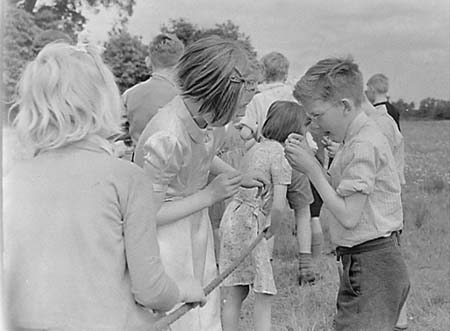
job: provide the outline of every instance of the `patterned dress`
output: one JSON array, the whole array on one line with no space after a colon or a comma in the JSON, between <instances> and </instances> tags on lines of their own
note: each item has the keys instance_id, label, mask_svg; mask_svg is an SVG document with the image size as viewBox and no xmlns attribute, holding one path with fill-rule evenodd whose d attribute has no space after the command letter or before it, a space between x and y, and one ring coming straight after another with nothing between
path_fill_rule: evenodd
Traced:
<instances>
[{"instance_id":1,"label":"patterned dress","mask_svg":"<svg viewBox=\"0 0 450 331\"><path fill-rule=\"evenodd\" d=\"M165 201L173 201L187 197L204 188L207 184L210 166L213 159L222 143L225 134L223 128L211 129L200 129L195 123L185 106L181 97L177 96L155 115L144 130L136 147L135 156L135 162L154 178L153 191L167 190ZM197 212L169 224L158 226L157 233L161 258L167 272L176 282L180 282L189 277L193 277L200 280L204 287L217 276L217 269L214 248L212 230L207 208ZM193 309L171 325L172 331L216 331L221 330L220 312L220 292L216 289L207 297L208 301L204 307Z\"/></svg>"},{"instance_id":2,"label":"patterned dress","mask_svg":"<svg viewBox=\"0 0 450 331\"><path fill-rule=\"evenodd\" d=\"M259 232L265 229L268 225L268 216L272 208L273 196L273 185L290 185L292 170L284 156L284 150L280 143L270 140L264 140L251 148L242 160L241 169L242 173L258 173L271 184L267 193L262 197L258 197L257 189L241 189L227 206L220 225L221 246L220 250L219 267L221 272L233 263L257 236ZM267 240L263 239L242 264L223 282L223 286L252 285L255 292L269 294L277 294L271 263L271 251Z\"/></svg>"}]
</instances>

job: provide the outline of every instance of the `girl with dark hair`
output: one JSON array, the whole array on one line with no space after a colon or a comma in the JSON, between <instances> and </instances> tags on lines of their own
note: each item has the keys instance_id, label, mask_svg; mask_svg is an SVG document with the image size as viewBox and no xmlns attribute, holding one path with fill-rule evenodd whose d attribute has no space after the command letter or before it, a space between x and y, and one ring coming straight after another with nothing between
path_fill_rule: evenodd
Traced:
<instances>
[{"instance_id":1,"label":"girl with dark hair","mask_svg":"<svg viewBox=\"0 0 450 331\"><path fill-rule=\"evenodd\" d=\"M283 147L284 142L290 133L305 134L307 120L306 115L302 107L298 103L287 101L276 101L269 108L266 120L262 129L262 137L260 143L254 145L243 157L240 170L246 173L258 173L270 183L266 194L260 195L257 189L247 189L241 188L227 207L223 216L220 226L221 242L219 264L220 270L225 270L258 235L262 231L268 227L266 238L258 244L252 253L224 282L224 302L222 320L224 330L238 330L239 316L242 302L248 294L250 286L255 291L255 330L270 330L271 312L271 301L276 292L271 262L271 251L268 239L276 233L284 210L287 188L291 181L292 170L284 156Z\"/></svg>"}]
</instances>

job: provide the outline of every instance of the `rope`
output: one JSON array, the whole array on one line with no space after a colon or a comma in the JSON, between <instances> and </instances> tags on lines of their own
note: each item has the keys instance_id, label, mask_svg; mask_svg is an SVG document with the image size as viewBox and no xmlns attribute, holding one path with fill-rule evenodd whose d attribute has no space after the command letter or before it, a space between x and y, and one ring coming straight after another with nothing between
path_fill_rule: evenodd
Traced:
<instances>
[{"instance_id":1,"label":"rope","mask_svg":"<svg viewBox=\"0 0 450 331\"><path fill-rule=\"evenodd\" d=\"M264 237L267 229L263 230L265 231L260 232L254 240L241 254L231 265L214 279L203 289L206 296L210 294L213 290L221 284L223 280L229 276L245 259ZM155 330L160 331L168 330L170 324L171 324L180 318L186 313L192 309L198 306L198 303L185 303L178 308L167 315L163 317L156 321L155 326Z\"/></svg>"}]
</instances>

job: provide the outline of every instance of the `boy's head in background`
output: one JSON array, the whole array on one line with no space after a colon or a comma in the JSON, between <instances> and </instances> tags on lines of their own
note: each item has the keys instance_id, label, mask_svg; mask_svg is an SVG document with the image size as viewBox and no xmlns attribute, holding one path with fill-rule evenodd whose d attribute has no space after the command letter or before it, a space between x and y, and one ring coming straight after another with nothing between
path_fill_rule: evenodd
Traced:
<instances>
[{"instance_id":1,"label":"boy's head in background","mask_svg":"<svg viewBox=\"0 0 450 331\"><path fill-rule=\"evenodd\" d=\"M371 103L374 103L377 97L377 96L381 96L386 97L389 89L389 83L388 79L384 74L378 73L369 78L367 82L367 88L365 92L367 97Z\"/></svg>"}]
</instances>

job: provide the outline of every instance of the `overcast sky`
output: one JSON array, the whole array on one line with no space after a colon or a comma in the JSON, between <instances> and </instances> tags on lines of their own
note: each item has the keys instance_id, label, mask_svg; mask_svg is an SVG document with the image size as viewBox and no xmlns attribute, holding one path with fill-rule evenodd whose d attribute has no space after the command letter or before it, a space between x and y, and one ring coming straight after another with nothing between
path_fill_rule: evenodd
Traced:
<instances>
[{"instance_id":1,"label":"overcast sky","mask_svg":"<svg viewBox=\"0 0 450 331\"><path fill-rule=\"evenodd\" d=\"M417 102L428 96L450 100L450 0L265 0L138 0L129 23L129 29L131 33L142 36L146 43L159 32L162 24L167 24L171 18L184 18L200 27L213 27L215 23L222 23L229 19L239 26L241 31L250 37L259 57L271 51L278 51L286 55L290 61L290 79L296 81L308 67L324 57L351 54L360 66L366 80L373 74L380 72L385 73L390 79L390 94L393 100L400 98ZM98 14L89 14L87 28L94 39L105 40L115 15L114 11L103 11Z\"/></svg>"}]
</instances>

